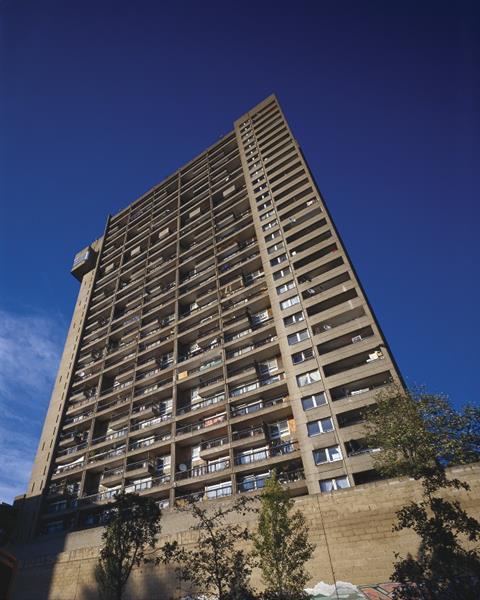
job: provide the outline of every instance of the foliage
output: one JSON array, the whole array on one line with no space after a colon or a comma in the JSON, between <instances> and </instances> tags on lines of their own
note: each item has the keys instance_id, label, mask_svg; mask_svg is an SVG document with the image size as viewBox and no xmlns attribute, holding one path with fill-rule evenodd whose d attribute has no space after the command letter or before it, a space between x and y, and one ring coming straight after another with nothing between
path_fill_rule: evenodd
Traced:
<instances>
[{"instance_id":1,"label":"foliage","mask_svg":"<svg viewBox=\"0 0 480 600\"><path fill-rule=\"evenodd\" d=\"M121 600L124 590L133 567L144 561L147 548L155 549L156 543L156 538L161 529L160 521L162 513L153 499L131 494L121 493L115 497L114 502L108 505L108 515L106 527L102 535L103 544L96 570L96 576L101 596L106 599Z\"/></svg>"},{"instance_id":2,"label":"foliage","mask_svg":"<svg viewBox=\"0 0 480 600\"><path fill-rule=\"evenodd\" d=\"M462 412L456 411L445 396L428 394L420 390L409 391L398 385L392 385L376 396L376 404L365 413L368 447L383 449L374 458L375 468L385 476L407 475L419 479L447 466L454 464L463 464L480 459L480 408L467 405Z\"/></svg>"},{"instance_id":3,"label":"foliage","mask_svg":"<svg viewBox=\"0 0 480 600\"><path fill-rule=\"evenodd\" d=\"M176 571L180 578L191 583L198 594L212 594L219 600L253 600L254 596L248 582L252 567L250 556L238 546L251 538L248 528L228 523L229 515L245 516L250 509L247 498L240 498L228 507L218 507L211 511L201 507L195 502L179 508L191 513L195 522L191 529L197 533L198 537L194 549L188 550L176 542L166 543L163 548L163 562L177 562Z\"/></svg>"},{"instance_id":4,"label":"foliage","mask_svg":"<svg viewBox=\"0 0 480 600\"><path fill-rule=\"evenodd\" d=\"M393 530L412 529L420 538L419 551L415 557L410 554L404 559L397 554L391 579L401 585L393 592L395 600L473 600L477 598L480 584L480 555L477 549L464 549L464 541L475 542L480 541L480 523L466 513L457 501L450 501L441 496L446 489L470 489L467 484L457 479L447 479L446 468L451 465L468 463L480 459L480 408L468 405L460 412L455 410L446 397L426 393L422 390L409 391L395 384L376 396L376 404L366 412L367 443L369 447L379 447L382 451L375 455L374 467L385 476L407 475L421 481L423 490L421 501L408 504L397 512L398 521Z\"/></svg>"},{"instance_id":5,"label":"foliage","mask_svg":"<svg viewBox=\"0 0 480 600\"><path fill-rule=\"evenodd\" d=\"M391 579L401 584L394 592L394 600L431 600L435 599L456 600L477 600L480 587L480 555L478 549L465 550L460 542L459 535L471 542L480 541L480 523L465 512L457 501L450 502L434 494L442 488L461 488L468 489L468 485L457 480L448 480L437 474L432 477L425 477L423 483L423 498L421 502L413 502L403 508L397 513L398 523L393 530L413 529L421 539L420 549L416 558L410 555L402 560L397 553L397 560Z\"/></svg>"},{"instance_id":6,"label":"foliage","mask_svg":"<svg viewBox=\"0 0 480 600\"><path fill-rule=\"evenodd\" d=\"M268 600L297 600L307 597L304 587L308 579L308 575L304 568L305 563L311 558L315 545L308 543L308 531L303 514L299 511L291 512L295 502L289 497L288 493L279 483L275 473L267 481L261 496L261 506L259 519L258 530L254 538L255 555L258 559L266 589L264 598Z\"/></svg>"}]
</instances>

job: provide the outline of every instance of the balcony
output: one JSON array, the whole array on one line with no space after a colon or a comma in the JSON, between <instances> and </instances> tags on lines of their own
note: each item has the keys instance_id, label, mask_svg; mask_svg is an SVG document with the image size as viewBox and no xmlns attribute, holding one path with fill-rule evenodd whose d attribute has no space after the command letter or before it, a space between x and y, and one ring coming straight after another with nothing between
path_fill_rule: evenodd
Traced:
<instances>
[{"instance_id":1,"label":"balcony","mask_svg":"<svg viewBox=\"0 0 480 600\"><path fill-rule=\"evenodd\" d=\"M142 430L159 424L167 421L172 418L172 411L166 411L160 415L153 418L138 422L132 425L129 432L133 432Z\"/></svg>"},{"instance_id":2,"label":"balcony","mask_svg":"<svg viewBox=\"0 0 480 600\"><path fill-rule=\"evenodd\" d=\"M385 355L380 347L379 347L357 354L348 357L331 363L324 366L324 371L326 376L329 377L343 373L384 359Z\"/></svg>"},{"instance_id":3,"label":"balcony","mask_svg":"<svg viewBox=\"0 0 480 600\"><path fill-rule=\"evenodd\" d=\"M267 480L271 478L271 473L266 474L262 474L259 476L254 476L246 478L237 484L237 491L241 493L256 491L263 489ZM305 476L303 468L297 470L277 473L277 478L280 484L290 487L296 484L305 482Z\"/></svg>"},{"instance_id":4,"label":"balcony","mask_svg":"<svg viewBox=\"0 0 480 600\"><path fill-rule=\"evenodd\" d=\"M250 403L246 404L236 405L238 406L232 405L230 408L230 416L231 418L248 415L259 411L268 408L275 406L281 407L282 406L288 406L288 396L281 396L270 399L259 399Z\"/></svg>"},{"instance_id":5,"label":"balcony","mask_svg":"<svg viewBox=\"0 0 480 600\"><path fill-rule=\"evenodd\" d=\"M275 335L270 335L256 342L242 346L226 352L227 359L231 359L242 355L250 352L256 349L264 346L268 344L277 340L279 338Z\"/></svg>"},{"instance_id":6,"label":"balcony","mask_svg":"<svg viewBox=\"0 0 480 600\"><path fill-rule=\"evenodd\" d=\"M229 394L231 398L238 397L238 396L272 384L280 382L284 379L284 373L278 374L265 378L253 380L245 383L235 388L229 390Z\"/></svg>"},{"instance_id":7,"label":"balcony","mask_svg":"<svg viewBox=\"0 0 480 600\"><path fill-rule=\"evenodd\" d=\"M233 491L231 481L221 486L214 489L196 491L192 493L177 496L175 499L175 504L179 506L186 504L200 502L207 500L213 500L228 497L232 495Z\"/></svg>"},{"instance_id":8,"label":"balcony","mask_svg":"<svg viewBox=\"0 0 480 600\"><path fill-rule=\"evenodd\" d=\"M208 416L204 419L190 423L179 426L177 424L176 435L178 436L180 435L191 434L198 431L225 423L227 421L227 417L225 413L220 413L222 414Z\"/></svg>"},{"instance_id":9,"label":"balcony","mask_svg":"<svg viewBox=\"0 0 480 600\"><path fill-rule=\"evenodd\" d=\"M248 465L256 462L285 456L299 450L298 442L289 440L287 441L267 448L267 447L256 450L238 454L235 456L234 463L237 466Z\"/></svg>"},{"instance_id":10,"label":"balcony","mask_svg":"<svg viewBox=\"0 0 480 600\"><path fill-rule=\"evenodd\" d=\"M192 401L189 405L177 408L177 416L185 414L212 406L225 401L225 393L220 393L203 399L199 401Z\"/></svg>"},{"instance_id":11,"label":"balcony","mask_svg":"<svg viewBox=\"0 0 480 600\"><path fill-rule=\"evenodd\" d=\"M94 453L89 456L88 461L89 464L106 460L118 459L124 456L126 451L126 447L124 443L123 445L119 446L120 447L110 449L110 450L99 452Z\"/></svg>"},{"instance_id":12,"label":"balcony","mask_svg":"<svg viewBox=\"0 0 480 600\"><path fill-rule=\"evenodd\" d=\"M152 478L152 479L134 484L127 484L125 487L125 492L130 493L138 493L153 489L162 486L169 483L171 479L171 475L165 474L158 477Z\"/></svg>"},{"instance_id":13,"label":"balcony","mask_svg":"<svg viewBox=\"0 0 480 600\"><path fill-rule=\"evenodd\" d=\"M101 443L110 441L118 439L126 436L128 432L128 428L127 427L101 436L96 437L91 440L91 446L97 445Z\"/></svg>"},{"instance_id":14,"label":"balcony","mask_svg":"<svg viewBox=\"0 0 480 600\"><path fill-rule=\"evenodd\" d=\"M152 445L168 441L171 437L170 432L159 432L153 435L152 435L147 438L134 441L135 442L130 443L128 450L130 452L152 446Z\"/></svg>"},{"instance_id":15,"label":"balcony","mask_svg":"<svg viewBox=\"0 0 480 600\"><path fill-rule=\"evenodd\" d=\"M201 355L206 353L220 346L220 342L215 339L209 344L205 347L199 347L198 349L187 352L183 354L178 357L178 361L179 363Z\"/></svg>"},{"instance_id":16,"label":"balcony","mask_svg":"<svg viewBox=\"0 0 480 600\"><path fill-rule=\"evenodd\" d=\"M186 479L202 477L222 471L230 467L230 459L225 459L223 460L214 462L214 463L206 465L200 465L189 468L184 470L180 470L175 473L175 479L178 481Z\"/></svg>"}]
</instances>

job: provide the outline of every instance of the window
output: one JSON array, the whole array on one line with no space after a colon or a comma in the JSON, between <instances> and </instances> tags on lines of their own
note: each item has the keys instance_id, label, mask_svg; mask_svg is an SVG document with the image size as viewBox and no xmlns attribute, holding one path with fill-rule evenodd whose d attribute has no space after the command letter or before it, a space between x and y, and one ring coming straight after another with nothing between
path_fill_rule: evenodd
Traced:
<instances>
[{"instance_id":1,"label":"window","mask_svg":"<svg viewBox=\"0 0 480 600\"><path fill-rule=\"evenodd\" d=\"M313 350L312 348L308 348L304 350L293 354L292 356L292 360L293 364L299 364L306 361L314 358Z\"/></svg>"},{"instance_id":2,"label":"window","mask_svg":"<svg viewBox=\"0 0 480 600\"><path fill-rule=\"evenodd\" d=\"M285 326L287 327L300 322L304 321L304 314L302 310L298 312L284 318L283 321Z\"/></svg>"},{"instance_id":3,"label":"window","mask_svg":"<svg viewBox=\"0 0 480 600\"><path fill-rule=\"evenodd\" d=\"M262 220L262 221L267 219L270 217L275 215L275 211L272 210L267 212L262 215L261 214L260 220Z\"/></svg>"},{"instance_id":4,"label":"window","mask_svg":"<svg viewBox=\"0 0 480 600\"><path fill-rule=\"evenodd\" d=\"M201 447L200 445L196 445L191 447L191 459L192 461L201 459L200 458L200 451Z\"/></svg>"},{"instance_id":5,"label":"window","mask_svg":"<svg viewBox=\"0 0 480 600\"><path fill-rule=\"evenodd\" d=\"M318 369L317 369L296 376L298 386L301 387L321 381L321 377Z\"/></svg>"},{"instance_id":6,"label":"window","mask_svg":"<svg viewBox=\"0 0 480 600\"><path fill-rule=\"evenodd\" d=\"M280 236L280 230L278 230L265 236L265 241L267 242L272 241L275 239L279 236Z\"/></svg>"},{"instance_id":7,"label":"window","mask_svg":"<svg viewBox=\"0 0 480 600\"><path fill-rule=\"evenodd\" d=\"M331 416L326 418L315 421L308 422L307 425L308 436L311 437L324 433L332 431L334 429L332 420Z\"/></svg>"},{"instance_id":8,"label":"window","mask_svg":"<svg viewBox=\"0 0 480 600\"><path fill-rule=\"evenodd\" d=\"M294 333L287 336L288 344L290 345L294 345L300 342L310 338L310 337L309 333L307 329L305 329Z\"/></svg>"},{"instance_id":9,"label":"window","mask_svg":"<svg viewBox=\"0 0 480 600\"><path fill-rule=\"evenodd\" d=\"M265 232L274 227L278 224L276 219L262 226L262 230Z\"/></svg>"},{"instance_id":10,"label":"window","mask_svg":"<svg viewBox=\"0 0 480 600\"><path fill-rule=\"evenodd\" d=\"M305 411L317 407L327 404L325 393L321 392L320 393L314 394L307 396L301 397L302 406Z\"/></svg>"},{"instance_id":11,"label":"window","mask_svg":"<svg viewBox=\"0 0 480 600\"><path fill-rule=\"evenodd\" d=\"M321 492L330 492L335 490L349 488L350 484L347 476L338 477L329 479L320 480L319 483Z\"/></svg>"},{"instance_id":12,"label":"window","mask_svg":"<svg viewBox=\"0 0 480 600\"><path fill-rule=\"evenodd\" d=\"M280 295L296 287L294 281L290 281L286 283L281 285L282 286L277 286L276 290L278 295Z\"/></svg>"},{"instance_id":13,"label":"window","mask_svg":"<svg viewBox=\"0 0 480 600\"><path fill-rule=\"evenodd\" d=\"M246 492L258 489L262 489L264 487L266 479L270 476L269 472L258 474L244 476L238 483L238 488L240 492Z\"/></svg>"},{"instance_id":14,"label":"window","mask_svg":"<svg viewBox=\"0 0 480 600\"><path fill-rule=\"evenodd\" d=\"M281 302L279 307L283 310L285 310L299 303L300 301L298 294Z\"/></svg>"},{"instance_id":15,"label":"window","mask_svg":"<svg viewBox=\"0 0 480 600\"><path fill-rule=\"evenodd\" d=\"M284 243L282 242L281 242L274 244L266 249L269 255L283 249L284 247Z\"/></svg>"},{"instance_id":16,"label":"window","mask_svg":"<svg viewBox=\"0 0 480 600\"><path fill-rule=\"evenodd\" d=\"M264 460L268 458L268 446L263 446L265 447L251 449L239 452L236 457L236 464L248 464L260 460Z\"/></svg>"},{"instance_id":17,"label":"window","mask_svg":"<svg viewBox=\"0 0 480 600\"><path fill-rule=\"evenodd\" d=\"M250 316L251 322L253 324L258 324L269 319L269 313L268 309L267 309L260 311Z\"/></svg>"},{"instance_id":18,"label":"window","mask_svg":"<svg viewBox=\"0 0 480 600\"><path fill-rule=\"evenodd\" d=\"M280 270L273 273L273 277L275 281L276 280L284 277L290 274L291 271L289 266L287 266Z\"/></svg>"},{"instance_id":19,"label":"window","mask_svg":"<svg viewBox=\"0 0 480 600\"><path fill-rule=\"evenodd\" d=\"M228 482L224 482L212 485L205 486L205 495L207 499L213 499L221 497L230 496L232 493L232 486L230 481L226 481Z\"/></svg>"},{"instance_id":20,"label":"window","mask_svg":"<svg viewBox=\"0 0 480 600\"><path fill-rule=\"evenodd\" d=\"M272 359L263 360L262 362L257 363L257 368L259 372L263 375L263 374L272 372L278 369L278 362L276 358L272 358Z\"/></svg>"},{"instance_id":21,"label":"window","mask_svg":"<svg viewBox=\"0 0 480 600\"><path fill-rule=\"evenodd\" d=\"M273 267L278 266L276 265L280 264L286 260L287 260L287 254L284 253L270 260L270 265Z\"/></svg>"},{"instance_id":22,"label":"window","mask_svg":"<svg viewBox=\"0 0 480 600\"><path fill-rule=\"evenodd\" d=\"M290 431L287 419L273 424L268 424L269 438L272 439L277 439L284 436L289 435Z\"/></svg>"},{"instance_id":23,"label":"window","mask_svg":"<svg viewBox=\"0 0 480 600\"><path fill-rule=\"evenodd\" d=\"M271 201L268 201L263 203L258 206L258 210L259 212L271 206Z\"/></svg>"},{"instance_id":24,"label":"window","mask_svg":"<svg viewBox=\"0 0 480 600\"><path fill-rule=\"evenodd\" d=\"M325 463L337 461L342 459L341 451L339 445L314 450L313 453L314 460L316 465L319 465Z\"/></svg>"}]
</instances>

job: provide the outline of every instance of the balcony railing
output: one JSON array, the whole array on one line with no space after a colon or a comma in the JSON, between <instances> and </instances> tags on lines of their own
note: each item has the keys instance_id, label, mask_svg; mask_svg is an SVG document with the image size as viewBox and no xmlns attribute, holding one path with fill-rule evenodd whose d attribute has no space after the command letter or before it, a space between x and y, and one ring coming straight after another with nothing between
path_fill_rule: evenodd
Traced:
<instances>
[{"instance_id":1,"label":"balcony railing","mask_svg":"<svg viewBox=\"0 0 480 600\"><path fill-rule=\"evenodd\" d=\"M208 490L203 490L184 495L179 496L174 499L176 504L200 502L206 500L211 500L231 496L233 491L232 485L233 484L230 483L214 489Z\"/></svg>"},{"instance_id":2,"label":"balcony railing","mask_svg":"<svg viewBox=\"0 0 480 600\"><path fill-rule=\"evenodd\" d=\"M241 355L270 343L277 340L279 338L275 335L271 335L257 342L243 346L227 352L227 359L233 358L237 356L241 356Z\"/></svg>"},{"instance_id":3,"label":"balcony railing","mask_svg":"<svg viewBox=\"0 0 480 600\"><path fill-rule=\"evenodd\" d=\"M179 480L200 477L228 469L230 466L230 459L225 459L220 461L215 461L214 463L206 465L200 465L192 467L183 471L177 471L175 475L175 479Z\"/></svg>"},{"instance_id":4,"label":"balcony railing","mask_svg":"<svg viewBox=\"0 0 480 600\"><path fill-rule=\"evenodd\" d=\"M172 477L169 475L163 475L158 477L145 481L135 484L127 485L125 487L125 491L129 493L136 493L150 489L168 483Z\"/></svg>"},{"instance_id":5,"label":"balcony railing","mask_svg":"<svg viewBox=\"0 0 480 600\"><path fill-rule=\"evenodd\" d=\"M254 380L243 384L242 385L232 389L229 392L230 397L236 397L240 395L245 394L265 386L275 383L279 382L284 379L284 373L276 375L261 379Z\"/></svg>"},{"instance_id":6,"label":"balcony railing","mask_svg":"<svg viewBox=\"0 0 480 600\"><path fill-rule=\"evenodd\" d=\"M271 478L271 473L268 474L238 482L237 487L238 492L248 492L263 489L267 480ZM305 479L305 475L303 469L301 469L291 472L277 473L277 479L282 485L286 485L300 481Z\"/></svg>"},{"instance_id":7,"label":"balcony railing","mask_svg":"<svg viewBox=\"0 0 480 600\"><path fill-rule=\"evenodd\" d=\"M286 441L272 447L260 449L255 451L238 455L234 458L235 465L242 465L284 455L291 453L298 449L298 442Z\"/></svg>"},{"instance_id":8,"label":"balcony railing","mask_svg":"<svg viewBox=\"0 0 480 600\"><path fill-rule=\"evenodd\" d=\"M169 440L172 434L168 433L164 433L160 434L160 433L153 435L147 439L143 439L132 442L129 446L129 451L135 450L141 448L147 447L156 443L164 441Z\"/></svg>"},{"instance_id":9,"label":"balcony railing","mask_svg":"<svg viewBox=\"0 0 480 600\"><path fill-rule=\"evenodd\" d=\"M189 412L198 410L221 402L225 401L225 394L221 393L216 395L205 398L198 402L194 402L184 407L180 407L177 411L177 415L181 415Z\"/></svg>"},{"instance_id":10,"label":"balcony railing","mask_svg":"<svg viewBox=\"0 0 480 600\"><path fill-rule=\"evenodd\" d=\"M117 448L104 452L97 453L89 456L88 461L90 463L97 462L113 458L118 458L125 455L126 450L126 446L121 447Z\"/></svg>"},{"instance_id":11,"label":"balcony railing","mask_svg":"<svg viewBox=\"0 0 480 600\"><path fill-rule=\"evenodd\" d=\"M154 417L154 418L139 422L131 426L130 431L135 431L139 430L170 420L172 417L172 411L168 412L165 412L161 415Z\"/></svg>"},{"instance_id":12,"label":"balcony railing","mask_svg":"<svg viewBox=\"0 0 480 600\"><path fill-rule=\"evenodd\" d=\"M203 420L177 427L176 434L181 435L197 431L225 422L227 419L226 415L214 415Z\"/></svg>"},{"instance_id":13,"label":"balcony railing","mask_svg":"<svg viewBox=\"0 0 480 600\"><path fill-rule=\"evenodd\" d=\"M230 414L231 418L256 412L262 409L281 404L285 403L287 401L287 397L282 397L266 400L260 399L253 403L246 405L236 406L238 407L232 406L230 409Z\"/></svg>"}]
</instances>

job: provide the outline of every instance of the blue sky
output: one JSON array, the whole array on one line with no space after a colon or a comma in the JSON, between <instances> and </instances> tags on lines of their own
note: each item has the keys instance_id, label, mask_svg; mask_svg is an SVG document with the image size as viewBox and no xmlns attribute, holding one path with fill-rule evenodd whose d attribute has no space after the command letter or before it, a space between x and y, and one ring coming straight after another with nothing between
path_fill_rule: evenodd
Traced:
<instances>
[{"instance_id":1,"label":"blue sky","mask_svg":"<svg viewBox=\"0 0 480 600\"><path fill-rule=\"evenodd\" d=\"M476 400L479 284L477 231L480 143L480 26L476 2L362 2L328 1L164 2L2 0L1 11L0 152L0 450L0 501L24 491L78 287L69 271L74 254L102 233L107 214L116 212L233 128L232 121L275 91L316 178L407 382L425 384L431 391L448 393L456 404Z\"/></svg>"}]
</instances>

